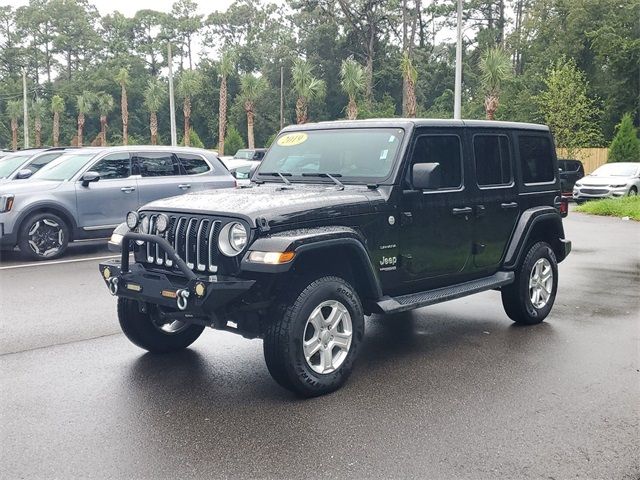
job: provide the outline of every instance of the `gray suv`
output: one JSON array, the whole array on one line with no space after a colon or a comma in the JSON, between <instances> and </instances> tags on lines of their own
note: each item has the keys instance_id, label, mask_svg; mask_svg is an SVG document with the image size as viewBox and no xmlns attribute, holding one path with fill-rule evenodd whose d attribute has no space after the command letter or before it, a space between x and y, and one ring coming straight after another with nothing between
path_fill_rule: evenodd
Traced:
<instances>
[{"instance_id":1,"label":"gray suv","mask_svg":"<svg viewBox=\"0 0 640 480\"><path fill-rule=\"evenodd\" d=\"M128 212L154 200L183 194L192 191L235 186L235 180L213 152L195 148L144 146L84 148L66 152L23 182L12 182L0 185L0 249L12 249L17 245L24 254L34 260L51 259L62 255L71 241L108 237L116 226L122 222Z\"/></svg>"}]
</instances>

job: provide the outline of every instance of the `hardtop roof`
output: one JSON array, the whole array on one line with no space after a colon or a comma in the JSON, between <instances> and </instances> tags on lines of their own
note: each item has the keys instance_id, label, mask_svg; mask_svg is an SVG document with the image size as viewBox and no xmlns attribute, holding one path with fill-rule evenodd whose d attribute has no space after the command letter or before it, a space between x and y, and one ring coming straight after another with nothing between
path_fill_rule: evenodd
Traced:
<instances>
[{"instance_id":1,"label":"hardtop roof","mask_svg":"<svg viewBox=\"0 0 640 480\"><path fill-rule=\"evenodd\" d=\"M529 123L482 120L466 120L415 118L371 118L373 119L353 120L338 120L287 126L282 131L314 130L332 128L404 128L427 127L461 127L484 128L512 129L541 131L548 132L549 128L545 125Z\"/></svg>"}]
</instances>

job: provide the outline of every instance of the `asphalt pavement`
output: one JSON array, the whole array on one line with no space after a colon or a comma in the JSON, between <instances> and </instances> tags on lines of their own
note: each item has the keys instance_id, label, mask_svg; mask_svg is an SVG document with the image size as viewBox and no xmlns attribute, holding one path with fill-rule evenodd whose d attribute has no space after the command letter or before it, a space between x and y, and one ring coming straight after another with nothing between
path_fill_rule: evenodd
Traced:
<instances>
[{"instance_id":1,"label":"asphalt pavement","mask_svg":"<svg viewBox=\"0 0 640 480\"><path fill-rule=\"evenodd\" d=\"M261 340L246 340L226 332L206 331L189 350L165 356L148 355L128 342L118 327L114 302L97 274L98 257L111 256L103 243L77 246L63 261L32 265L11 254L0 261L0 478L118 478L244 478L617 479L640 479L640 223L573 214L564 223L575 250L560 266L560 285L554 311L545 323L531 327L517 327L504 315L498 293L493 291L398 316L369 318L364 346L351 379L340 392L304 401L275 385L263 363Z\"/></svg>"}]
</instances>

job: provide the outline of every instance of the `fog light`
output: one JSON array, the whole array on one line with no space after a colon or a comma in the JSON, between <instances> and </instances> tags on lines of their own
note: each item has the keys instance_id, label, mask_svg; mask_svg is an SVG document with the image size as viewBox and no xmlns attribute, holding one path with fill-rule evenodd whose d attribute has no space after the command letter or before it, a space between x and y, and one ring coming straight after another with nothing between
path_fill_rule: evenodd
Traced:
<instances>
[{"instance_id":1,"label":"fog light","mask_svg":"<svg viewBox=\"0 0 640 480\"><path fill-rule=\"evenodd\" d=\"M134 283L127 283L126 286L127 289L130 290L138 292L142 291L142 286Z\"/></svg>"},{"instance_id":2,"label":"fog light","mask_svg":"<svg viewBox=\"0 0 640 480\"><path fill-rule=\"evenodd\" d=\"M107 266L103 271L103 276L105 280L109 280L109 279L111 276L111 272L109 268Z\"/></svg>"},{"instance_id":3,"label":"fog light","mask_svg":"<svg viewBox=\"0 0 640 480\"><path fill-rule=\"evenodd\" d=\"M206 288L204 284L202 283L197 283L195 286L195 292L198 297L203 297L206 291Z\"/></svg>"}]
</instances>

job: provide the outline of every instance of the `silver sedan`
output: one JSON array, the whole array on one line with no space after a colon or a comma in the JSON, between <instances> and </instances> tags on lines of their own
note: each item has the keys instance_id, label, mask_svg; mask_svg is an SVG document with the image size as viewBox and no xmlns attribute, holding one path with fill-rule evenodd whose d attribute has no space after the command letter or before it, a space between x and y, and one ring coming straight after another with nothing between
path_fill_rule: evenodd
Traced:
<instances>
[{"instance_id":1,"label":"silver sedan","mask_svg":"<svg viewBox=\"0 0 640 480\"><path fill-rule=\"evenodd\" d=\"M610 163L603 165L590 174L577 181L574 186L573 193L574 200L579 203L591 199L637 195L640 190L640 163Z\"/></svg>"}]
</instances>

